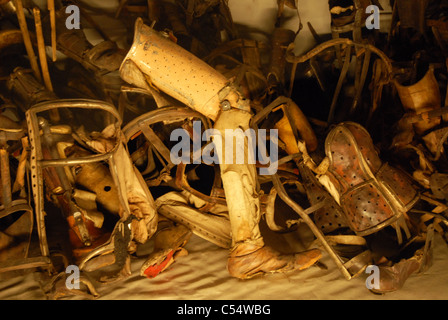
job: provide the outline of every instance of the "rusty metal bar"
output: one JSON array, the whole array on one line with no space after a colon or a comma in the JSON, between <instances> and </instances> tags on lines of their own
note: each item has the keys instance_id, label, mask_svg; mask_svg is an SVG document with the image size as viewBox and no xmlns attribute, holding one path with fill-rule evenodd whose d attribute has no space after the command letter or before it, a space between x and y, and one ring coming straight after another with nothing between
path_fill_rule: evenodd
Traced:
<instances>
[{"instance_id":1,"label":"rusty metal bar","mask_svg":"<svg viewBox=\"0 0 448 320\"><path fill-rule=\"evenodd\" d=\"M352 276L345 266L343 262L326 240L324 235L316 226L312 220L299 204L290 198L283 186L278 175L274 174L272 177L272 181L277 191L280 198L295 211L311 230L316 237L321 243L338 267L343 275L347 280L351 280Z\"/></svg>"},{"instance_id":2,"label":"rusty metal bar","mask_svg":"<svg viewBox=\"0 0 448 320\"><path fill-rule=\"evenodd\" d=\"M40 81L42 81L42 77L38 66L37 59L33 47L25 16L23 7L22 0L15 0L14 2L17 10L16 12L19 23L23 36L25 46L30 63L31 67L36 78Z\"/></svg>"}]
</instances>

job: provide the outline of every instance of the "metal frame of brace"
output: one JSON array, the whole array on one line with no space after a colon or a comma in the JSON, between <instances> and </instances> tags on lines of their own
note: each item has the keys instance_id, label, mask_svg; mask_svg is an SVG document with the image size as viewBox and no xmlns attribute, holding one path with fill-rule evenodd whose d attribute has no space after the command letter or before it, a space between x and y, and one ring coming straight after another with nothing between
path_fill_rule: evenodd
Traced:
<instances>
[{"instance_id":1,"label":"metal frame of brace","mask_svg":"<svg viewBox=\"0 0 448 320\"><path fill-rule=\"evenodd\" d=\"M118 184L117 169L114 163L114 156L121 140L118 138L116 144L112 150L103 154L97 154L76 158L56 159L46 160L43 156L41 147L42 139L40 134L39 125L38 114L42 112L67 108L72 109L77 108L97 110L101 110L115 120L116 129L120 129L121 123L121 119L118 112L114 106L106 102L102 101L83 99L62 99L39 103L28 110L26 114L31 150L30 160L31 180L33 194L35 207L35 213L40 247L42 255L48 263L51 255L47 239L45 219L44 186L42 170L47 167L61 167L98 162L107 162L114 180ZM105 244L97 248L90 254L85 257L83 261L87 261L93 254L98 254L103 249L110 250L110 241ZM124 196L119 188L119 195L121 203L124 203ZM126 206L123 207L126 211Z\"/></svg>"}]
</instances>

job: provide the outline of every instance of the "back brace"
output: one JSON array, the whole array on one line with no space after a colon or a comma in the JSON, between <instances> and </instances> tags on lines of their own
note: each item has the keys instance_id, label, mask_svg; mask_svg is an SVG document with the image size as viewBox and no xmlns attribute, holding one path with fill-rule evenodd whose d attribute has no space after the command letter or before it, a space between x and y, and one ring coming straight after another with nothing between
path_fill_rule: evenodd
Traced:
<instances>
[{"instance_id":1,"label":"back brace","mask_svg":"<svg viewBox=\"0 0 448 320\"><path fill-rule=\"evenodd\" d=\"M419 194L412 184L410 179L402 172L386 163L383 163L375 149L371 137L365 128L355 122L344 122L337 125L328 135L325 142L325 152L330 161L330 165L327 173L338 191L340 204L343 209L348 226L358 235L362 236L374 233L396 221L401 215L409 210L419 198Z\"/></svg>"}]
</instances>

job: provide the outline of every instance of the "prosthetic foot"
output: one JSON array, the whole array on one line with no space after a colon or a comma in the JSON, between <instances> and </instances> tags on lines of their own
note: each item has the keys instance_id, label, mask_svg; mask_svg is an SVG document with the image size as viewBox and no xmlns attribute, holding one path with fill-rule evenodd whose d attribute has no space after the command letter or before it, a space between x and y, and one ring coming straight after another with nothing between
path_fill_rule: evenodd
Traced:
<instances>
[{"instance_id":1,"label":"prosthetic foot","mask_svg":"<svg viewBox=\"0 0 448 320\"><path fill-rule=\"evenodd\" d=\"M242 279L248 279L258 275L270 273L285 272L305 269L311 266L321 258L321 253L319 249L313 249L303 252L292 254L282 254L267 246L262 246L262 247L251 244L246 244L242 243L234 247L229 256L227 267L230 274L234 277Z\"/></svg>"}]
</instances>

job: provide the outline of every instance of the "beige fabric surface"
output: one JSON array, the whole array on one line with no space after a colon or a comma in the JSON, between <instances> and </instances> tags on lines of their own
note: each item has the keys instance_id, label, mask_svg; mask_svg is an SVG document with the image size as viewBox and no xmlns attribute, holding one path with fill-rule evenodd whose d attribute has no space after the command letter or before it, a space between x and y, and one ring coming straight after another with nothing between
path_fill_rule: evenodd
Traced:
<instances>
[{"instance_id":1,"label":"beige fabric surface","mask_svg":"<svg viewBox=\"0 0 448 320\"><path fill-rule=\"evenodd\" d=\"M350 280L345 280L327 254L325 253L321 261L328 266L326 271L315 266L303 271L284 274L277 274L259 277L248 280L241 280L230 277L226 270L227 251L195 235L190 240L185 247L190 253L186 256L180 257L170 268L153 279L149 279L139 276L138 271L145 258L132 258L132 275L128 278L118 282L97 287L100 300L232 300L240 299L245 300L385 300L429 299L442 300L448 299L448 246L437 233L435 239L433 264L426 273L411 276L401 290L383 295L375 295L368 290L365 285L367 274L363 274L357 278ZM0 282L0 300L29 299L42 300L47 299L40 286L38 274L30 273L24 276L16 277ZM78 296L68 296L63 299L83 299Z\"/></svg>"}]
</instances>

